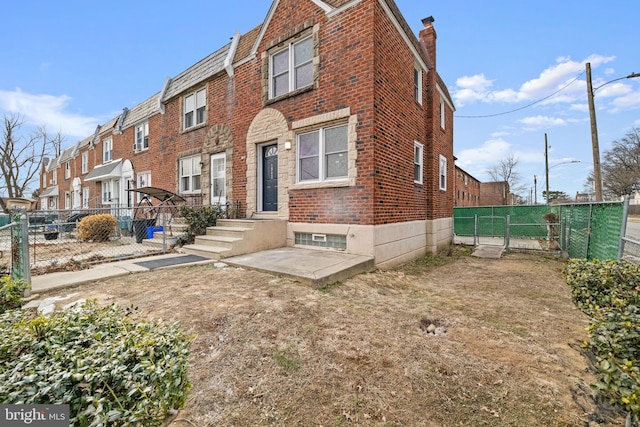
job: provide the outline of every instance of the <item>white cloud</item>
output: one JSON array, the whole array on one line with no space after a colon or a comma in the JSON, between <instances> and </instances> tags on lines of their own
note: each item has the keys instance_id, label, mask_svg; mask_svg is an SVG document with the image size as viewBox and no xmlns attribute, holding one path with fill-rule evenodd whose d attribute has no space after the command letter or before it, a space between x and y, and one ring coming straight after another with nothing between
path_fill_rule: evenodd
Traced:
<instances>
[{"instance_id":1,"label":"white cloud","mask_svg":"<svg viewBox=\"0 0 640 427\"><path fill-rule=\"evenodd\" d=\"M477 177L485 173L489 168L508 155L511 149L511 144L500 138L485 141L482 146L464 150L457 154L458 159L455 163L473 175Z\"/></svg>"},{"instance_id":2,"label":"white cloud","mask_svg":"<svg viewBox=\"0 0 640 427\"><path fill-rule=\"evenodd\" d=\"M24 92L17 88L13 91L0 91L0 109L8 112L22 115L26 123L35 126L43 125L51 132L60 132L65 135L83 138L93 133L100 122L99 118L83 116L65 111L71 101L71 97L64 95L57 96L45 94L32 94Z\"/></svg>"},{"instance_id":3,"label":"white cloud","mask_svg":"<svg viewBox=\"0 0 640 427\"><path fill-rule=\"evenodd\" d=\"M585 87L587 81L575 78L585 69L585 63L590 62L593 68L614 60L615 56L592 55L582 61L575 61L567 57L558 57L555 64L542 71L538 77L524 82L518 89L509 88L501 89L493 89L495 81L489 79L483 74L477 74L473 76L466 76L459 78L453 91L453 96L457 104L462 106L476 102L493 103L498 102L507 103L528 102L540 100L562 89L559 93L544 101L540 104L567 103L573 103L585 97ZM610 72L611 68L607 68L606 72ZM597 86L596 81L593 86Z\"/></svg>"},{"instance_id":4,"label":"white cloud","mask_svg":"<svg viewBox=\"0 0 640 427\"><path fill-rule=\"evenodd\" d=\"M567 123L564 119L544 116L539 115L535 116L526 117L518 121L524 125L526 130L532 130L536 129L563 126Z\"/></svg>"}]
</instances>

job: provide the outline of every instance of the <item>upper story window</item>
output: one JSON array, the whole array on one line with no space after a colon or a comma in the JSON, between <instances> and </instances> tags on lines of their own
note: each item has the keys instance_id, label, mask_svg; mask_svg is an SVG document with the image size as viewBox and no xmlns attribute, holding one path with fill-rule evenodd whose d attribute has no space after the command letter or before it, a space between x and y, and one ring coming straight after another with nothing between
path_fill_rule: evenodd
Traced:
<instances>
[{"instance_id":1,"label":"upper story window","mask_svg":"<svg viewBox=\"0 0 640 427\"><path fill-rule=\"evenodd\" d=\"M109 138L103 141L103 163L106 163L112 160L113 151L112 140L113 139Z\"/></svg>"},{"instance_id":2,"label":"upper story window","mask_svg":"<svg viewBox=\"0 0 640 427\"><path fill-rule=\"evenodd\" d=\"M135 126L135 136L134 151L140 151L148 149L149 139L149 129L148 122L145 122Z\"/></svg>"},{"instance_id":3,"label":"upper story window","mask_svg":"<svg viewBox=\"0 0 640 427\"><path fill-rule=\"evenodd\" d=\"M183 129L187 129L205 123L206 119L206 89L204 88L194 92L193 92L185 96L183 100Z\"/></svg>"},{"instance_id":4,"label":"upper story window","mask_svg":"<svg viewBox=\"0 0 640 427\"><path fill-rule=\"evenodd\" d=\"M439 157L439 189L445 191L446 191L447 187L447 158L441 155Z\"/></svg>"},{"instance_id":5,"label":"upper story window","mask_svg":"<svg viewBox=\"0 0 640 427\"><path fill-rule=\"evenodd\" d=\"M57 169L54 169L52 172L52 177L50 181L50 184L53 185L57 185Z\"/></svg>"},{"instance_id":6,"label":"upper story window","mask_svg":"<svg viewBox=\"0 0 640 427\"><path fill-rule=\"evenodd\" d=\"M416 66L414 68L414 97L418 103L422 104L422 74L421 69Z\"/></svg>"},{"instance_id":7,"label":"upper story window","mask_svg":"<svg viewBox=\"0 0 640 427\"><path fill-rule=\"evenodd\" d=\"M70 161L67 161L65 164L65 179L69 179L71 175L71 168Z\"/></svg>"},{"instance_id":8,"label":"upper story window","mask_svg":"<svg viewBox=\"0 0 640 427\"><path fill-rule=\"evenodd\" d=\"M414 182L419 184L423 184L423 145L416 141L414 144Z\"/></svg>"},{"instance_id":9,"label":"upper story window","mask_svg":"<svg viewBox=\"0 0 640 427\"><path fill-rule=\"evenodd\" d=\"M310 132L302 133L297 136L297 172L298 182L320 181L333 180L347 178L348 174L348 126L344 125L320 129Z\"/></svg>"},{"instance_id":10,"label":"upper story window","mask_svg":"<svg viewBox=\"0 0 640 427\"><path fill-rule=\"evenodd\" d=\"M201 185L200 181L201 175L201 158L200 154L195 156L187 157L180 160L180 189L181 193L195 193L201 191Z\"/></svg>"},{"instance_id":11,"label":"upper story window","mask_svg":"<svg viewBox=\"0 0 640 427\"><path fill-rule=\"evenodd\" d=\"M142 172L137 174L137 183L136 181L137 188L148 187L146 186L151 186L151 172L149 171L145 171L147 172ZM136 197L138 203L145 196L141 193L136 192Z\"/></svg>"},{"instance_id":12,"label":"upper story window","mask_svg":"<svg viewBox=\"0 0 640 427\"><path fill-rule=\"evenodd\" d=\"M87 152L83 152L81 156L81 173L83 173L83 174L88 172L89 157L89 153Z\"/></svg>"},{"instance_id":13,"label":"upper story window","mask_svg":"<svg viewBox=\"0 0 640 427\"><path fill-rule=\"evenodd\" d=\"M304 87L309 86L313 83L313 58L314 54L313 37L309 36L297 42L290 43L283 49L276 52L270 56L269 71L269 98L272 99Z\"/></svg>"},{"instance_id":14,"label":"upper story window","mask_svg":"<svg viewBox=\"0 0 640 427\"><path fill-rule=\"evenodd\" d=\"M440 125L442 129L445 129L445 104L444 100L442 96L440 96L440 110L439 108L440 114Z\"/></svg>"}]
</instances>

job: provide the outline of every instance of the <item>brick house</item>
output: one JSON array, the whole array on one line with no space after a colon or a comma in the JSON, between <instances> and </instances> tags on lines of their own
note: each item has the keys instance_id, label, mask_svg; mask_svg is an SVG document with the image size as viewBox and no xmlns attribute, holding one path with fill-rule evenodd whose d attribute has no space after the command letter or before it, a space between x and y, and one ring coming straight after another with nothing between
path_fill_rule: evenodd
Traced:
<instances>
[{"instance_id":1,"label":"brick house","mask_svg":"<svg viewBox=\"0 0 640 427\"><path fill-rule=\"evenodd\" d=\"M505 181L499 181L497 182L484 182L480 183L480 206L506 205L511 205L512 195L510 192L509 184Z\"/></svg>"},{"instance_id":2,"label":"brick house","mask_svg":"<svg viewBox=\"0 0 640 427\"><path fill-rule=\"evenodd\" d=\"M170 190L196 203L229 203L239 217L282 221L282 245L312 246L371 256L379 267L390 267L451 244L454 195L453 119L454 107L446 86L436 71L436 34L430 17L416 38L393 0L274 0L263 23L245 34L235 34L230 43L166 82L158 93L96 129L95 133L44 164L40 190L42 207L74 208L136 203L128 189L147 185Z\"/></svg>"},{"instance_id":3,"label":"brick house","mask_svg":"<svg viewBox=\"0 0 640 427\"><path fill-rule=\"evenodd\" d=\"M480 188L481 182L470 174L455 164L455 197L454 206L458 207L479 206L480 204Z\"/></svg>"}]
</instances>

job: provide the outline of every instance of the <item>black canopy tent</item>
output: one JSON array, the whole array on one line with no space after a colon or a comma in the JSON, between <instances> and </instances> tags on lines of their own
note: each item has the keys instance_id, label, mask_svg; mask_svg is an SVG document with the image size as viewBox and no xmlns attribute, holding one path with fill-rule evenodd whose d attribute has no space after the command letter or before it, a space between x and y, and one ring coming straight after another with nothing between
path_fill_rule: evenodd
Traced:
<instances>
[{"instance_id":1,"label":"black canopy tent","mask_svg":"<svg viewBox=\"0 0 640 427\"><path fill-rule=\"evenodd\" d=\"M170 191L155 187L147 186L139 188L126 191L140 193L142 196L135 209L132 223L132 233L135 232L139 244L145 234L142 229L146 232L146 226L155 226L157 223L158 215L163 211L169 214L166 224L170 224L175 213L177 204L187 202L184 198ZM157 199L159 203L154 204L152 199Z\"/></svg>"}]
</instances>

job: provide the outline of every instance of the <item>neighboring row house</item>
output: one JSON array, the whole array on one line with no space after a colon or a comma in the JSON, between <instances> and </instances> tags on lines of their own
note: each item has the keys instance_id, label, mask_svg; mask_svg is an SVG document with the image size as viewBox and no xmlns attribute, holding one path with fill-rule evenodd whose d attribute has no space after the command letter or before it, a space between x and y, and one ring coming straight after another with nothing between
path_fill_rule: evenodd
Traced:
<instances>
[{"instance_id":1,"label":"neighboring row house","mask_svg":"<svg viewBox=\"0 0 640 427\"><path fill-rule=\"evenodd\" d=\"M455 199L454 206L459 207L480 206L480 191L481 185L480 181L458 166L456 164L455 169Z\"/></svg>"},{"instance_id":2,"label":"neighboring row house","mask_svg":"<svg viewBox=\"0 0 640 427\"><path fill-rule=\"evenodd\" d=\"M280 219L286 223L283 243L303 245L315 236L331 236L318 241L320 246L371 256L379 267L389 267L436 250L451 243L454 194L453 119L454 107L447 88L436 70L436 35L431 17L423 20L424 27L416 38L393 0L274 0L263 23L246 34L236 34L228 44L165 83L160 92L96 129L95 133L48 162L42 175L40 194L42 207L66 209L114 205L135 205L135 194L126 190L150 185L174 192L197 204L230 203L239 217Z\"/></svg>"}]
</instances>

